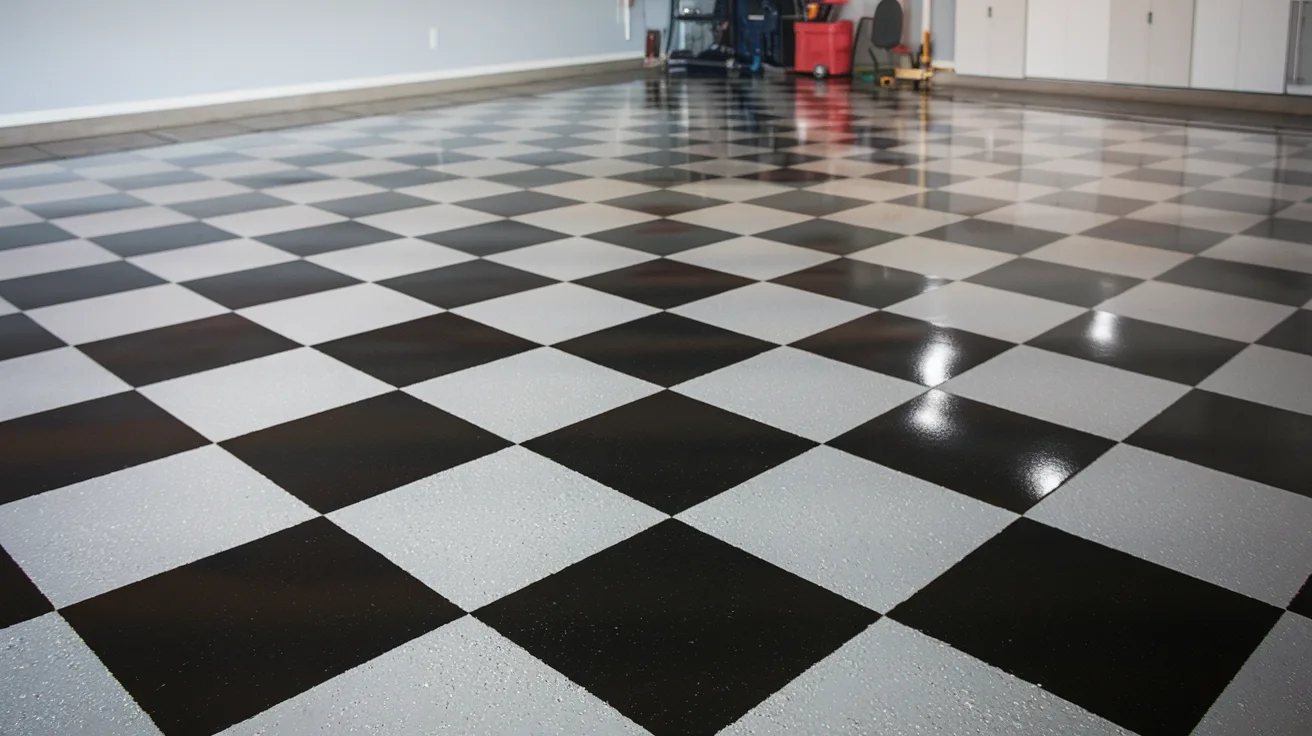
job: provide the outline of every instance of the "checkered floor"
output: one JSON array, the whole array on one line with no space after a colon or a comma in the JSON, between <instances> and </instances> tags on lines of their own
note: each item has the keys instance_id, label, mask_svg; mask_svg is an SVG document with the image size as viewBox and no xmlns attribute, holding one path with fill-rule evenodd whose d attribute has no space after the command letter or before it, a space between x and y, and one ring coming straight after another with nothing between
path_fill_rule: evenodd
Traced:
<instances>
[{"instance_id":1,"label":"checkered floor","mask_svg":"<svg viewBox=\"0 0 1312 736\"><path fill-rule=\"evenodd\" d=\"M0 686L0 733L11 734L908 734L1312 734L1312 137L1119 120L915 97L877 98L808 82L628 83L0 170Z\"/></svg>"}]
</instances>

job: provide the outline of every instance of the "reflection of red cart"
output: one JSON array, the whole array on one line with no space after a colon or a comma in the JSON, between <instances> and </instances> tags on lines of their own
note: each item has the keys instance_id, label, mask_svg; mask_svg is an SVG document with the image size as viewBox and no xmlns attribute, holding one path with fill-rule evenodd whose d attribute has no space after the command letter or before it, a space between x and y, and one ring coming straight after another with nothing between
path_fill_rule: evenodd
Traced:
<instances>
[{"instance_id":1,"label":"reflection of red cart","mask_svg":"<svg viewBox=\"0 0 1312 736\"><path fill-rule=\"evenodd\" d=\"M837 14L837 6L845 4L848 0L824 0L824 2L810 2L806 4L805 21L794 24L795 38L795 71L812 74L819 79L834 75L847 75L851 73L851 54L853 39L853 25L851 21L828 21Z\"/></svg>"}]
</instances>

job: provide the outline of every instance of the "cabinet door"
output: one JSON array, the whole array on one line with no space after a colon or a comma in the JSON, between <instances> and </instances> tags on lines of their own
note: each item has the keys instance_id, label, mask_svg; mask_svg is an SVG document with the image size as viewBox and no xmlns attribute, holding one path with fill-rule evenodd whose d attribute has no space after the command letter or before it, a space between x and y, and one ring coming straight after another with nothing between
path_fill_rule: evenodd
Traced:
<instances>
[{"instance_id":1,"label":"cabinet door","mask_svg":"<svg viewBox=\"0 0 1312 736\"><path fill-rule=\"evenodd\" d=\"M958 0L956 10L956 29L954 58L954 66L957 73L965 75L989 75L989 20L986 13L990 0Z\"/></svg>"},{"instance_id":2,"label":"cabinet door","mask_svg":"<svg viewBox=\"0 0 1312 736\"><path fill-rule=\"evenodd\" d=\"M1110 37L1108 67L1108 80L1114 82L1136 84L1145 84L1149 82L1150 72L1150 33L1149 14L1152 10L1152 2L1148 0L1110 0Z\"/></svg>"},{"instance_id":3,"label":"cabinet door","mask_svg":"<svg viewBox=\"0 0 1312 736\"><path fill-rule=\"evenodd\" d=\"M1148 81L1151 85L1182 87L1189 85L1193 43L1194 0L1152 0L1153 21L1150 27Z\"/></svg>"},{"instance_id":4,"label":"cabinet door","mask_svg":"<svg viewBox=\"0 0 1312 736\"><path fill-rule=\"evenodd\" d=\"M1026 0L995 0L989 30L990 75L1001 77L1016 78L1023 77L1025 72L1026 42Z\"/></svg>"},{"instance_id":5,"label":"cabinet door","mask_svg":"<svg viewBox=\"0 0 1312 736\"><path fill-rule=\"evenodd\" d=\"M1106 81L1108 77L1110 26L1110 0L1081 0L1077 2L1069 2L1065 51L1067 55L1066 78L1082 81Z\"/></svg>"},{"instance_id":6,"label":"cabinet door","mask_svg":"<svg viewBox=\"0 0 1312 736\"><path fill-rule=\"evenodd\" d=\"M1237 77L1236 73L1239 60L1240 22L1243 8L1240 0L1197 0L1195 9L1191 71L1191 86L1198 88L1232 90L1236 88Z\"/></svg>"},{"instance_id":7,"label":"cabinet door","mask_svg":"<svg viewBox=\"0 0 1312 736\"><path fill-rule=\"evenodd\" d=\"M1285 91L1285 77L1288 47L1289 19L1290 10L1288 0L1243 0L1243 12L1240 21L1239 56L1236 72L1236 88L1242 91L1281 93Z\"/></svg>"},{"instance_id":8,"label":"cabinet door","mask_svg":"<svg viewBox=\"0 0 1312 736\"><path fill-rule=\"evenodd\" d=\"M1068 0L1028 0L1027 16L1025 68L1026 76L1053 79L1062 79L1066 76Z\"/></svg>"}]
</instances>

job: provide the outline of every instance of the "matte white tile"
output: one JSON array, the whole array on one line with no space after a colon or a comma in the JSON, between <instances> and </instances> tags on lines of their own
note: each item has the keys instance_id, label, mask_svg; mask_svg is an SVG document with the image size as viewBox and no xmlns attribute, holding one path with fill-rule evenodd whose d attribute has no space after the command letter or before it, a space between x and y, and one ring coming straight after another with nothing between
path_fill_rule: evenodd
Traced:
<instances>
[{"instance_id":1,"label":"matte white tile","mask_svg":"<svg viewBox=\"0 0 1312 736\"><path fill-rule=\"evenodd\" d=\"M407 237L415 237L432 233L468 227L498 220L498 217L455 205L438 204L430 206L411 208L360 218L359 222Z\"/></svg>"},{"instance_id":2,"label":"matte white tile","mask_svg":"<svg viewBox=\"0 0 1312 736\"><path fill-rule=\"evenodd\" d=\"M317 516L313 510L217 446L211 445L0 506L0 543L57 608L66 606L253 540Z\"/></svg>"},{"instance_id":3,"label":"matte white tile","mask_svg":"<svg viewBox=\"0 0 1312 736\"><path fill-rule=\"evenodd\" d=\"M345 221L347 218L312 207L300 205L285 206L223 216L204 220L210 225L243 237L258 237L271 234L320 226Z\"/></svg>"},{"instance_id":4,"label":"matte white tile","mask_svg":"<svg viewBox=\"0 0 1312 736\"><path fill-rule=\"evenodd\" d=\"M1265 220L1266 216L1171 203L1159 203L1129 214L1127 218L1226 233L1237 234L1254 226Z\"/></svg>"},{"instance_id":5,"label":"matte white tile","mask_svg":"<svg viewBox=\"0 0 1312 736\"><path fill-rule=\"evenodd\" d=\"M1288 410L1312 415L1312 356L1259 345L1250 345L1201 383L1200 388Z\"/></svg>"},{"instance_id":6,"label":"matte white tile","mask_svg":"<svg viewBox=\"0 0 1312 736\"><path fill-rule=\"evenodd\" d=\"M670 312L765 340L783 344L790 343L875 311L861 305L771 283L757 283L674 308Z\"/></svg>"},{"instance_id":7,"label":"matte white tile","mask_svg":"<svg viewBox=\"0 0 1312 736\"><path fill-rule=\"evenodd\" d=\"M162 382L140 389L143 394L211 440L218 442L389 392L392 387L309 348L302 348Z\"/></svg>"},{"instance_id":8,"label":"matte white tile","mask_svg":"<svg viewBox=\"0 0 1312 736\"><path fill-rule=\"evenodd\" d=\"M1161 282L1144 282L1099 305L1100 310L1166 325L1241 341L1251 342L1259 339L1293 312L1294 308L1217 292Z\"/></svg>"},{"instance_id":9,"label":"matte white tile","mask_svg":"<svg viewBox=\"0 0 1312 736\"><path fill-rule=\"evenodd\" d=\"M1144 279L1153 278L1190 259L1189 254L1078 235L1073 235L1041 247L1026 254L1025 257L1054 263Z\"/></svg>"},{"instance_id":10,"label":"matte white tile","mask_svg":"<svg viewBox=\"0 0 1312 736\"><path fill-rule=\"evenodd\" d=\"M656 191L654 187L615 179L603 178L590 178L537 187L535 190L543 193L584 202L599 202ZM569 152L583 154L584 149L569 149Z\"/></svg>"},{"instance_id":11,"label":"matte white tile","mask_svg":"<svg viewBox=\"0 0 1312 736\"><path fill-rule=\"evenodd\" d=\"M955 282L891 306L886 311L920 319L939 325L957 328L996 338L1019 343L1033 338L1079 315L1086 310L1066 304L964 282Z\"/></svg>"},{"instance_id":12,"label":"matte white tile","mask_svg":"<svg viewBox=\"0 0 1312 736\"><path fill-rule=\"evenodd\" d=\"M655 220L655 216L636 211L603 204L589 203L546 210L511 218L514 220L545 229L578 236L601 232Z\"/></svg>"},{"instance_id":13,"label":"matte white tile","mask_svg":"<svg viewBox=\"0 0 1312 736\"><path fill-rule=\"evenodd\" d=\"M13 204L20 206L84 198L120 192L116 189L100 182L84 180L31 187L5 189L4 199Z\"/></svg>"},{"instance_id":14,"label":"matte white tile","mask_svg":"<svg viewBox=\"0 0 1312 736\"><path fill-rule=\"evenodd\" d=\"M174 284L165 284L31 310L28 315L51 333L72 344L80 344L190 321L225 313L227 309L184 287Z\"/></svg>"},{"instance_id":15,"label":"matte white tile","mask_svg":"<svg viewBox=\"0 0 1312 736\"><path fill-rule=\"evenodd\" d=\"M1023 202L1000 208L980 215L979 219L1049 231L1070 234L1080 233L1119 218L1115 216L1080 210L1043 205L1030 202Z\"/></svg>"},{"instance_id":16,"label":"matte white tile","mask_svg":"<svg viewBox=\"0 0 1312 736\"><path fill-rule=\"evenodd\" d=\"M75 348L62 348L0 361L0 422L129 390L130 386Z\"/></svg>"},{"instance_id":17,"label":"matte white tile","mask_svg":"<svg viewBox=\"0 0 1312 736\"><path fill-rule=\"evenodd\" d=\"M300 183L266 189L263 193L273 197L297 204L310 204L382 192L386 190L379 187L347 179L322 179L320 180Z\"/></svg>"},{"instance_id":18,"label":"matte white tile","mask_svg":"<svg viewBox=\"0 0 1312 736\"><path fill-rule=\"evenodd\" d=\"M255 306L240 310L242 316L303 344L312 345L440 313L442 309L377 284L365 283Z\"/></svg>"},{"instance_id":19,"label":"matte white tile","mask_svg":"<svg viewBox=\"0 0 1312 736\"><path fill-rule=\"evenodd\" d=\"M226 241L153 253L128 259L132 263L149 272L173 282L182 282L297 260L295 255L247 238Z\"/></svg>"},{"instance_id":20,"label":"matte white tile","mask_svg":"<svg viewBox=\"0 0 1312 736\"><path fill-rule=\"evenodd\" d=\"M117 255L93 243L83 240L64 241L0 251L0 280L13 279L57 271L106 263L119 260Z\"/></svg>"},{"instance_id":21,"label":"matte white tile","mask_svg":"<svg viewBox=\"0 0 1312 736\"><path fill-rule=\"evenodd\" d=\"M487 256L485 259L559 280L573 280L630 266L655 259L654 255L581 237L564 239L522 248Z\"/></svg>"},{"instance_id":22,"label":"matte white tile","mask_svg":"<svg viewBox=\"0 0 1312 736\"><path fill-rule=\"evenodd\" d=\"M396 190L401 193L441 203L452 203L466 200L500 195L518 191L515 187L479 179L456 179L452 180L422 185Z\"/></svg>"},{"instance_id":23,"label":"matte white tile","mask_svg":"<svg viewBox=\"0 0 1312 736\"><path fill-rule=\"evenodd\" d=\"M835 259L835 255L809 248L804 248L749 236L744 236L688 250L672 255L669 259L759 280L769 280Z\"/></svg>"},{"instance_id":24,"label":"matte white tile","mask_svg":"<svg viewBox=\"0 0 1312 736\"><path fill-rule=\"evenodd\" d=\"M54 224L72 234L82 238L91 238L114 234L131 232L191 222L192 218L174 210L160 207L138 207L136 208L91 214L53 220Z\"/></svg>"},{"instance_id":25,"label":"matte white tile","mask_svg":"<svg viewBox=\"0 0 1312 736\"><path fill-rule=\"evenodd\" d=\"M808 216L782 210L738 202L733 202L674 215L670 219L734 233L748 235L793 225L812 219Z\"/></svg>"},{"instance_id":26,"label":"matte white tile","mask_svg":"<svg viewBox=\"0 0 1312 736\"><path fill-rule=\"evenodd\" d=\"M214 180L200 181L134 190L131 195L156 205L168 205L249 193L252 189L229 182Z\"/></svg>"},{"instance_id":27,"label":"matte white tile","mask_svg":"<svg viewBox=\"0 0 1312 736\"><path fill-rule=\"evenodd\" d=\"M883 202L873 204L828 215L825 219L907 235L913 235L958 222L967 218L956 214Z\"/></svg>"},{"instance_id":28,"label":"matte white tile","mask_svg":"<svg viewBox=\"0 0 1312 736\"><path fill-rule=\"evenodd\" d=\"M1261 734L1265 736L1304 736L1312 731L1312 700L1307 695L1307 684L1312 681L1312 620L1287 612L1276 624L1263 642L1245 663L1193 732L1193 736L1231 736L1235 734Z\"/></svg>"},{"instance_id":29,"label":"matte white tile","mask_svg":"<svg viewBox=\"0 0 1312 736\"><path fill-rule=\"evenodd\" d=\"M515 335L544 344L552 344L646 316L660 311L642 304L566 282L489 300L451 310L455 313Z\"/></svg>"},{"instance_id":30,"label":"matte white tile","mask_svg":"<svg viewBox=\"0 0 1312 736\"><path fill-rule=\"evenodd\" d=\"M364 281L378 281L395 277L443 267L476 259L475 257L454 249L417 239L403 238L394 240L329 252L308 257L306 260Z\"/></svg>"},{"instance_id":31,"label":"matte white tile","mask_svg":"<svg viewBox=\"0 0 1312 736\"><path fill-rule=\"evenodd\" d=\"M722 178L690 183L672 187L670 191L729 202L741 202L766 196L793 191L790 187L751 180L730 178Z\"/></svg>"},{"instance_id":32,"label":"matte white tile","mask_svg":"<svg viewBox=\"0 0 1312 736\"><path fill-rule=\"evenodd\" d=\"M909 236L850 254L852 259L938 277L953 279L964 279L1012 260L1014 255L993 250L951 243L935 239Z\"/></svg>"},{"instance_id":33,"label":"matte white tile","mask_svg":"<svg viewBox=\"0 0 1312 736\"><path fill-rule=\"evenodd\" d=\"M1242 235L1236 235L1207 250L1202 254L1208 257L1299 272L1312 275L1312 247L1301 243Z\"/></svg>"}]
</instances>

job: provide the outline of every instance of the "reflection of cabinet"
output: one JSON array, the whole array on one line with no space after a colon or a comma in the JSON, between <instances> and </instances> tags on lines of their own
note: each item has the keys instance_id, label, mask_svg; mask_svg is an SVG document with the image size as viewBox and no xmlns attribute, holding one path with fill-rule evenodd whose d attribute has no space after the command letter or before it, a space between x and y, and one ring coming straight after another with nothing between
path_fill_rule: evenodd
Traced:
<instances>
[{"instance_id":1,"label":"reflection of cabinet","mask_svg":"<svg viewBox=\"0 0 1312 736\"><path fill-rule=\"evenodd\" d=\"M1289 0L1196 0L1191 85L1200 88L1262 92L1283 92L1289 27Z\"/></svg>"},{"instance_id":2,"label":"reflection of cabinet","mask_svg":"<svg viewBox=\"0 0 1312 736\"><path fill-rule=\"evenodd\" d=\"M1087 81L1103 81L1107 80L1110 30L1110 0L1028 0L1026 75L1033 77Z\"/></svg>"},{"instance_id":3,"label":"reflection of cabinet","mask_svg":"<svg viewBox=\"0 0 1312 736\"><path fill-rule=\"evenodd\" d=\"M1193 41L1194 0L1111 0L1108 80L1115 82L1164 86L1188 86L1190 82L1190 66Z\"/></svg>"},{"instance_id":4,"label":"reflection of cabinet","mask_svg":"<svg viewBox=\"0 0 1312 736\"><path fill-rule=\"evenodd\" d=\"M1025 28L1026 18L1026 0L958 0L956 10L954 62L956 70L959 74L1018 78L1024 75L1026 46Z\"/></svg>"}]
</instances>

